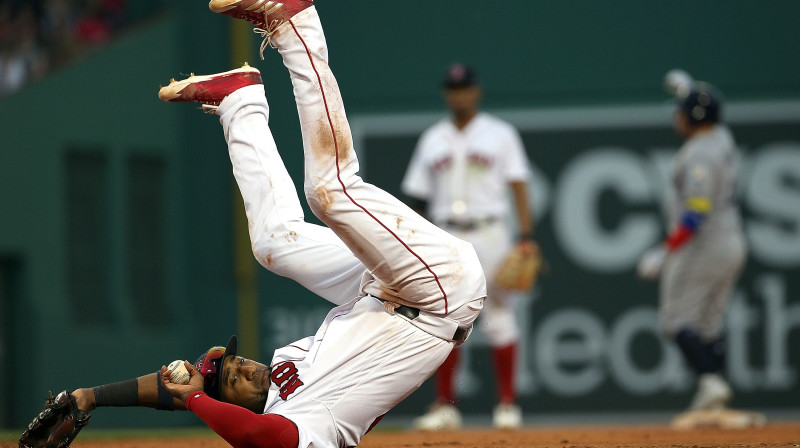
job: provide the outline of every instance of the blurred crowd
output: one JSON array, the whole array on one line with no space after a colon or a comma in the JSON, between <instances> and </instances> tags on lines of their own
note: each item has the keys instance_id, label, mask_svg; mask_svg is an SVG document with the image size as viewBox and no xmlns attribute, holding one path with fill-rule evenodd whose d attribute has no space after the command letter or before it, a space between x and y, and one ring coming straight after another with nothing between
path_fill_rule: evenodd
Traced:
<instances>
[{"instance_id":1,"label":"blurred crowd","mask_svg":"<svg viewBox=\"0 0 800 448\"><path fill-rule=\"evenodd\" d=\"M89 49L107 43L127 22L127 12L125 0L0 0L0 97L17 90L29 82L39 79L49 71Z\"/></svg>"}]
</instances>

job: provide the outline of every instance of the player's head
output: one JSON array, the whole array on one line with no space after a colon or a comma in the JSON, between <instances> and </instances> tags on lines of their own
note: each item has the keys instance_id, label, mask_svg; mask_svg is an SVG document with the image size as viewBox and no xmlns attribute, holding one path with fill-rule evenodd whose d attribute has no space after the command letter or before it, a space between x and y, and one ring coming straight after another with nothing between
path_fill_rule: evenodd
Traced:
<instances>
[{"instance_id":1,"label":"player's head","mask_svg":"<svg viewBox=\"0 0 800 448\"><path fill-rule=\"evenodd\" d=\"M474 68L466 64L458 62L449 66L443 79L442 85L444 92L445 101L453 114L457 118L464 117L468 118L476 113L482 94L477 73Z\"/></svg>"},{"instance_id":2,"label":"player's head","mask_svg":"<svg viewBox=\"0 0 800 448\"><path fill-rule=\"evenodd\" d=\"M204 353L200 355L195 364L195 368L199 371L204 378L204 391L211 397L219 400L221 396L221 386L220 375L225 359L236 354L238 343L237 337L234 334L229 340L226 347L218 346L213 347Z\"/></svg>"},{"instance_id":3,"label":"player's head","mask_svg":"<svg viewBox=\"0 0 800 448\"><path fill-rule=\"evenodd\" d=\"M195 363L195 367L204 378L204 391L212 398L241 406L258 413L263 413L270 382L270 372L267 366L236 355L238 343L238 338L234 334L229 340L226 347L219 346L213 347L201 355Z\"/></svg>"},{"instance_id":4,"label":"player's head","mask_svg":"<svg viewBox=\"0 0 800 448\"><path fill-rule=\"evenodd\" d=\"M721 111L722 107L720 95L711 85L700 82L694 82L689 92L683 98L677 98L677 104L676 125L678 132L685 136L691 135L694 130L720 122L722 117Z\"/></svg>"}]
</instances>

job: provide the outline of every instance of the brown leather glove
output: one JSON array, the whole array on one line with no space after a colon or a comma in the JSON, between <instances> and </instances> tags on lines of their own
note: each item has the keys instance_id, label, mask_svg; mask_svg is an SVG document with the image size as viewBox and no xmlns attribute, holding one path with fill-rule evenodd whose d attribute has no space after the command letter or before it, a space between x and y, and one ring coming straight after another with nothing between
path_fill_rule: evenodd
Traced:
<instances>
[{"instance_id":1,"label":"brown leather glove","mask_svg":"<svg viewBox=\"0 0 800 448\"><path fill-rule=\"evenodd\" d=\"M64 390L54 397L51 391L43 409L32 421L19 439L19 448L64 448L69 446L83 427L87 425L91 417L89 413L78 408L75 399L71 394Z\"/></svg>"},{"instance_id":2,"label":"brown leather glove","mask_svg":"<svg viewBox=\"0 0 800 448\"><path fill-rule=\"evenodd\" d=\"M507 290L520 291L526 291L530 289L534 286L542 266L542 258L537 246L536 250L524 250L519 244L508 254L497 271L494 279L497 285Z\"/></svg>"}]
</instances>

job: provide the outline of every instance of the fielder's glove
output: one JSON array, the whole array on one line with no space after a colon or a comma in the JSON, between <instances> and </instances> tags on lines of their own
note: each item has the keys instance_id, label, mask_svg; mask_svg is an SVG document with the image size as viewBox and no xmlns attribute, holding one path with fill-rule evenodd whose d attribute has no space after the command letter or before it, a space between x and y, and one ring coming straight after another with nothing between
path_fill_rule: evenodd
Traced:
<instances>
[{"instance_id":1,"label":"fielder's glove","mask_svg":"<svg viewBox=\"0 0 800 448\"><path fill-rule=\"evenodd\" d=\"M640 260L637 267L637 272L640 278L648 280L652 280L657 278L660 276L667 254L666 249L662 246L658 246L647 251Z\"/></svg>"},{"instance_id":2,"label":"fielder's glove","mask_svg":"<svg viewBox=\"0 0 800 448\"><path fill-rule=\"evenodd\" d=\"M89 413L78 408L75 399L71 394L64 390L54 397L51 391L43 409L31 422L19 440L19 448L64 448L69 446L81 430L88 424L90 417Z\"/></svg>"},{"instance_id":3,"label":"fielder's glove","mask_svg":"<svg viewBox=\"0 0 800 448\"><path fill-rule=\"evenodd\" d=\"M539 275L542 265L542 261L541 254L537 247L533 250L526 250L517 245L506 257L498 269L495 275L495 283L500 287L507 290L516 291L527 291L533 287Z\"/></svg>"}]
</instances>

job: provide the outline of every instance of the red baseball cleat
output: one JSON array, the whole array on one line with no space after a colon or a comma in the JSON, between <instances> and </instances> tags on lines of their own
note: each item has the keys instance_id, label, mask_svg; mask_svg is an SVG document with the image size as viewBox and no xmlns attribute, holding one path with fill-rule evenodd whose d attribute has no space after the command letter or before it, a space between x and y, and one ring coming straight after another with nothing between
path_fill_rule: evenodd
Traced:
<instances>
[{"instance_id":1,"label":"red baseball cleat","mask_svg":"<svg viewBox=\"0 0 800 448\"><path fill-rule=\"evenodd\" d=\"M209 113L213 113L224 98L231 93L243 87L263 83L258 69L251 67L246 63L243 67L218 74L197 76L192 73L188 79L180 81L172 79L169 85L160 88L158 95L161 100L168 102L197 102L202 104L203 110Z\"/></svg>"},{"instance_id":2,"label":"red baseball cleat","mask_svg":"<svg viewBox=\"0 0 800 448\"><path fill-rule=\"evenodd\" d=\"M257 27L254 31L264 37L260 50L260 55L263 60L263 52L270 42L270 35L282 24L298 13L314 5L313 0L285 0L279 1L257 0L210 0L209 7L213 12L227 15L239 19L249 21Z\"/></svg>"},{"instance_id":3,"label":"red baseball cleat","mask_svg":"<svg viewBox=\"0 0 800 448\"><path fill-rule=\"evenodd\" d=\"M210 0L209 7L213 12L224 14L239 19L246 20L263 29L275 28L301 11L313 5L313 0L284 0L280 1L254 0Z\"/></svg>"}]
</instances>

